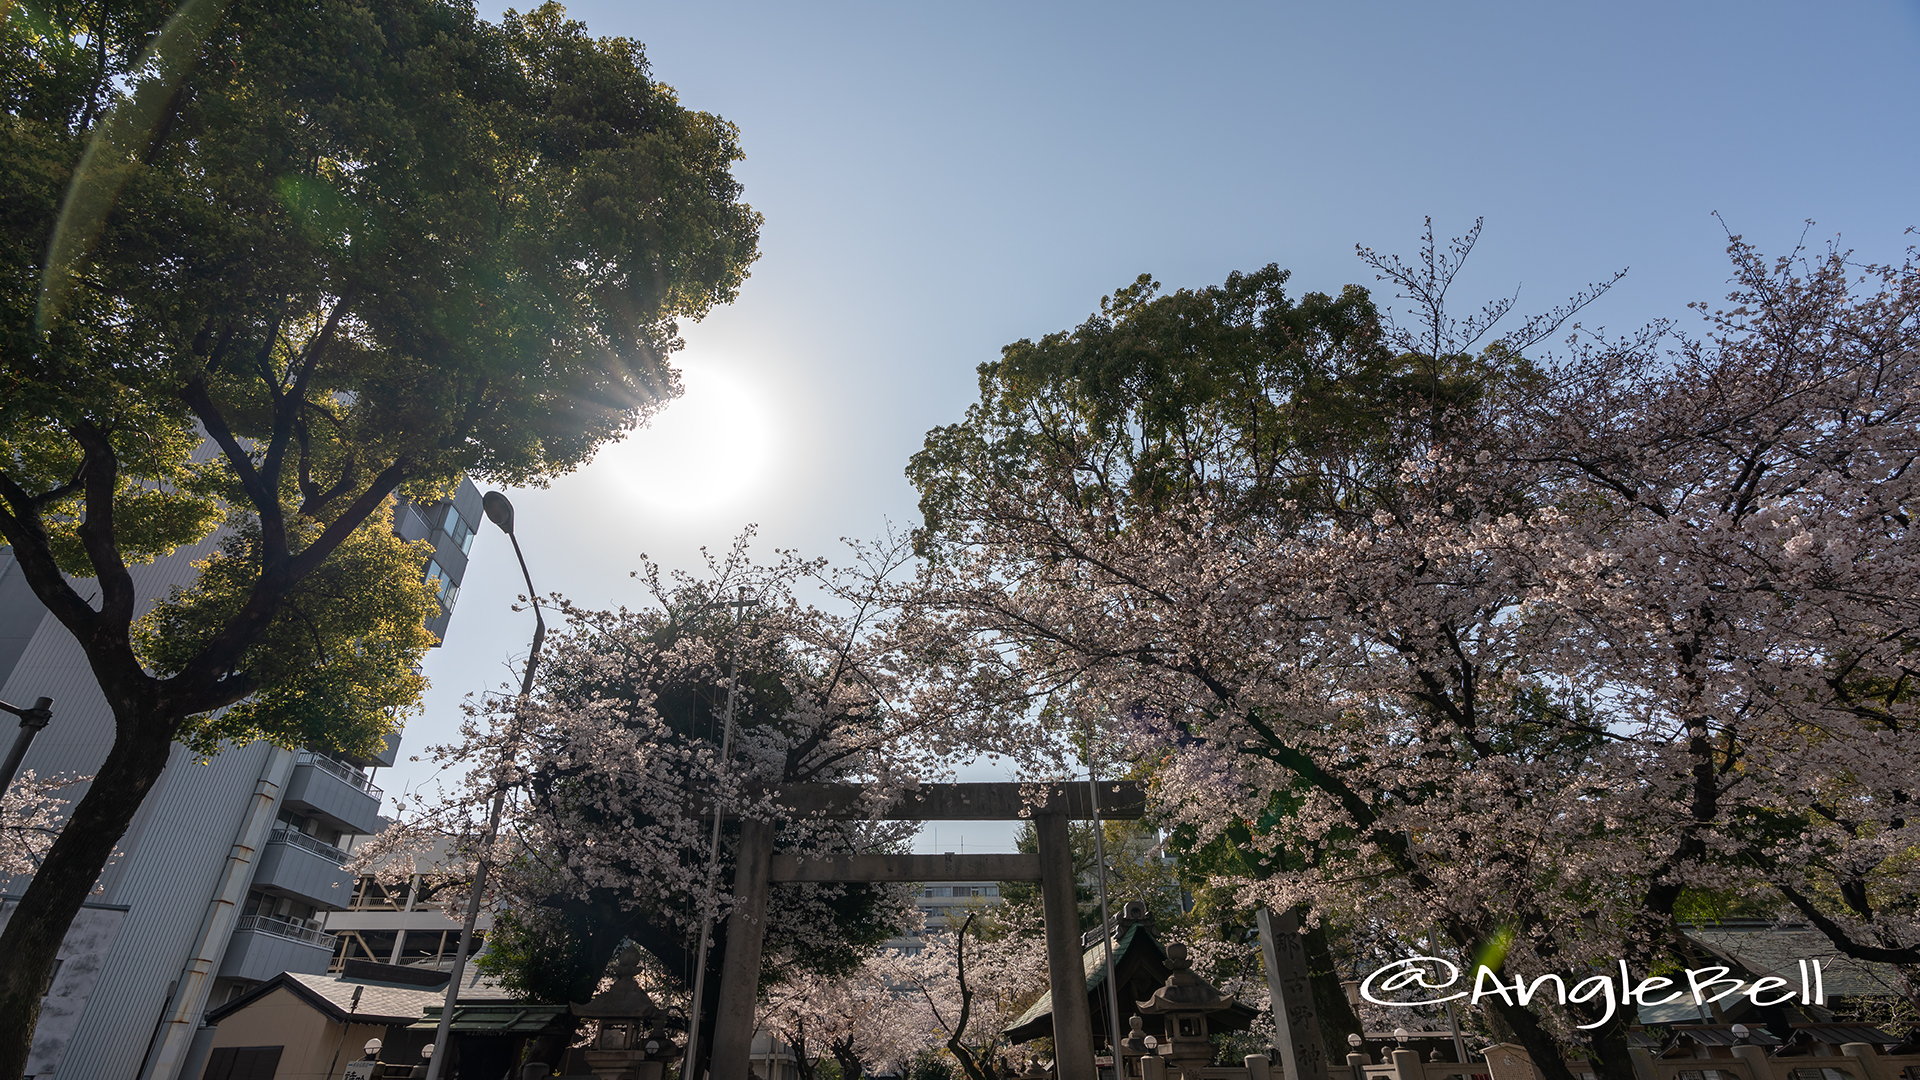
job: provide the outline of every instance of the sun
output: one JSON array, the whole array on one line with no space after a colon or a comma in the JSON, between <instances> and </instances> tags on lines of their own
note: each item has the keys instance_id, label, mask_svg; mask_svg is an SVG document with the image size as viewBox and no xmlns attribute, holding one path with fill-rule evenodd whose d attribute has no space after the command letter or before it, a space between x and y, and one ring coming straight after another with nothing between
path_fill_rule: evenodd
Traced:
<instances>
[{"instance_id":1,"label":"sun","mask_svg":"<svg viewBox=\"0 0 1920 1080\"><path fill-rule=\"evenodd\" d=\"M758 394L745 381L730 373L705 366L682 371L684 394L657 415L648 426L636 430L607 454L608 462L636 499L658 512L681 514L721 509L745 496L766 471L771 443L770 418Z\"/></svg>"}]
</instances>

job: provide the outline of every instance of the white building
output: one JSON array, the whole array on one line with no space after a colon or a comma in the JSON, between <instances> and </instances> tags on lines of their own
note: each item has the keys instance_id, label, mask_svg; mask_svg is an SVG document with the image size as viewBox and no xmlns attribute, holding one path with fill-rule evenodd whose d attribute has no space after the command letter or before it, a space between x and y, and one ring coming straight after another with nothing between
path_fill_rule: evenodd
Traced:
<instances>
[{"instance_id":1,"label":"white building","mask_svg":"<svg viewBox=\"0 0 1920 1080\"><path fill-rule=\"evenodd\" d=\"M913 900L923 919L924 927L919 933L887 941L881 948L893 949L912 955L924 949L924 938L936 934L958 930L971 910L996 906L1001 902L999 882L923 882L914 889Z\"/></svg>"},{"instance_id":2,"label":"white building","mask_svg":"<svg viewBox=\"0 0 1920 1080\"><path fill-rule=\"evenodd\" d=\"M397 734L380 754L367 758L280 749L261 742L230 748L203 764L179 746L120 843L120 854L102 874L93 901L123 913L90 986L55 979L53 1011L67 1018L59 1039L37 1040L30 1078L198 1080L200 1020L205 1011L284 971L325 973L339 944L323 925L329 913L351 907L355 882L340 866L354 836L378 831L382 795L373 775L395 759ZM0 546L0 701L29 702L43 695L54 699L52 722L35 740L22 766L41 777L92 774L110 749L114 729L111 714L77 643L34 597L8 549ZM451 500L424 509L404 504L395 513L395 531L407 540L430 539L435 552L422 572L439 584L442 609L428 627L444 636L481 514L481 493L464 481ZM213 538L133 571L136 590L147 605L193 579L192 561L206 557L218 541ZM26 881L0 881L0 894L20 895ZM11 741L11 725L0 724L0 740Z\"/></svg>"}]
</instances>

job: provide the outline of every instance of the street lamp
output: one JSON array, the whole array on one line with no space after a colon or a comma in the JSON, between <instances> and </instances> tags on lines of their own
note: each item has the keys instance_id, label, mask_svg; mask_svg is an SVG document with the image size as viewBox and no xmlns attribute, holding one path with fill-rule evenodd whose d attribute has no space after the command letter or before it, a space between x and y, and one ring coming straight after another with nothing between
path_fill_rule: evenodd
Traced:
<instances>
[{"instance_id":1,"label":"street lamp","mask_svg":"<svg viewBox=\"0 0 1920 1080\"><path fill-rule=\"evenodd\" d=\"M537 621L521 688L495 780L495 789L487 829L483 836L471 892L434 1042L422 1051L429 1056L426 1080L439 1080L459 990L471 944L506 795L506 781L518 724L531 691L546 628L528 568L514 532L514 508L504 493L489 491L483 497L484 514L509 537L522 572Z\"/></svg>"},{"instance_id":2,"label":"street lamp","mask_svg":"<svg viewBox=\"0 0 1920 1080\"><path fill-rule=\"evenodd\" d=\"M47 697L38 697L32 707L22 708L0 701L0 710L16 715L20 719L19 732L3 766L0 766L0 798L3 798L23 760L31 740L50 722L52 699Z\"/></svg>"}]
</instances>

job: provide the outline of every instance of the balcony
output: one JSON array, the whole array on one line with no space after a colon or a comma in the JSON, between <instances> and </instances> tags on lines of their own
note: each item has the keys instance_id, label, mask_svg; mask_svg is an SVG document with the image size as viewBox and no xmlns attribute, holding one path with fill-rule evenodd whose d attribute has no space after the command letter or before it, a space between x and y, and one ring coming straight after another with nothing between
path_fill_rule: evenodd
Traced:
<instances>
[{"instance_id":1,"label":"balcony","mask_svg":"<svg viewBox=\"0 0 1920 1080\"><path fill-rule=\"evenodd\" d=\"M263 981L283 972L322 974L326 971L335 947L336 937L299 923L258 915L240 918L218 972L218 976Z\"/></svg>"},{"instance_id":2,"label":"balcony","mask_svg":"<svg viewBox=\"0 0 1920 1080\"><path fill-rule=\"evenodd\" d=\"M384 793L356 769L320 754L300 752L288 782L284 804L291 808L319 814L342 823L350 831L369 835L379 830L379 809Z\"/></svg>"},{"instance_id":3,"label":"balcony","mask_svg":"<svg viewBox=\"0 0 1920 1080\"><path fill-rule=\"evenodd\" d=\"M270 888L300 898L326 910L347 907L352 895L352 875L341 867L350 857L346 852L294 830L276 828L262 848L252 884L254 888Z\"/></svg>"},{"instance_id":4,"label":"balcony","mask_svg":"<svg viewBox=\"0 0 1920 1080\"><path fill-rule=\"evenodd\" d=\"M409 542L417 541L427 537L431 528L421 511L411 502L402 502L397 506L393 521L394 532L402 539Z\"/></svg>"}]
</instances>

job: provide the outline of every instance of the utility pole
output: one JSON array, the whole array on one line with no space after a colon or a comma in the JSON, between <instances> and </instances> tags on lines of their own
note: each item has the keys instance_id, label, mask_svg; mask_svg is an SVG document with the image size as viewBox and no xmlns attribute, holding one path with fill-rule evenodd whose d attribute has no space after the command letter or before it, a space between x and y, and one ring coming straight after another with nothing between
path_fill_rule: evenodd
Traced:
<instances>
[{"instance_id":1,"label":"utility pole","mask_svg":"<svg viewBox=\"0 0 1920 1080\"><path fill-rule=\"evenodd\" d=\"M1109 1049L1118 1077L1120 1068L1120 1012L1116 969L1113 956L1113 942L1117 928L1111 920L1108 898L1107 866L1104 851L1104 828L1101 820L1093 723L1090 715L1087 730L1087 756L1089 772L1089 794L1098 870L1097 880L1102 922L1102 945L1107 974L1108 1002L1107 1022Z\"/></svg>"},{"instance_id":2,"label":"utility pole","mask_svg":"<svg viewBox=\"0 0 1920 1080\"><path fill-rule=\"evenodd\" d=\"M700 939L697 952L692 1001L689 1010L688 1042L683 1059L682 1080L698 1080L698 1056L702 1024L704 988L713 919L713 891L715 887L722 815L722 809L717 798L714 803ZM733 641L730 651L728 692L726 701L720 764L723 773L729 762L737 697L737 659L739 630L747 608L759 604L758 600L747 596L747 589L742 586L735 600L717 602L706 606L728 606L734 609Z\"/></svg>"}]
</instances>

